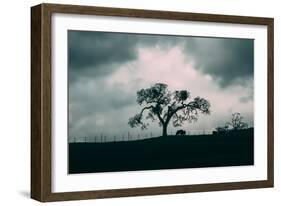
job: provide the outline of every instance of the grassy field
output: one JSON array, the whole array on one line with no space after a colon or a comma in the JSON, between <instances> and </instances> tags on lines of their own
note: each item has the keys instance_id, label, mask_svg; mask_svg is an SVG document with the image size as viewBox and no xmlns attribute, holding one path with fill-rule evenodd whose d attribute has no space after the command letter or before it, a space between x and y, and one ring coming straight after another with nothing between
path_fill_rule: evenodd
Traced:
<instances>
[{"instance_id":1,"label":"grassy field","mask_svg":"<svg viewBox=\"0 0 281 206\"><path fill-rule=\"evenodd\" d=\"M252 128L235 133L231 133L227 135L204 135L182 136L176 136L158 137L142 140L122 142L100 143L69 143L69 174L80 173L105 172L116 171L129 171L146 170L186 168L212 167L227 166L254 165L254 136Z\"/></svg>"}]
</instances>

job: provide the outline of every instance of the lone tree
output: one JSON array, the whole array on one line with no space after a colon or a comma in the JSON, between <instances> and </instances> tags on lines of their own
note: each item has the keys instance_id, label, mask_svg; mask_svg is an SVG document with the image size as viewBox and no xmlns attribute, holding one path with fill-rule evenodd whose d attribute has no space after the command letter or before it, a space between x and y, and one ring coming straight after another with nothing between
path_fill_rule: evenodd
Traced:
<instances>
[{"instance_id":1,"label":"lone tree","mask_svg":"<svg viewBox=\"0 0 281 206\"><path fill-rule=\"evenodd\" d=\"M243 121L243 115L242 117L240 113L233 113L232 116L231 122L227 122L226 125L226 126L231 128L233 130L239 130L246 129L248 128L248 124L244 122Z\"/></svg>"},{"instance_id":2,"label":"lone tree","mask_svg":"<svg viewBox=\"0 0 281 206\"><path fill-rule=\"evenodd\" d=\"M149 124L143 122L144 117L148 120L154 121L157 120L162 128L162 136L167 136L167 128L170 121L172 120L173 126L176 127L180 126L186 121L190 122L198 120L198 113L210 114L210 104L207 100L203 98L197 97L192 100L190 94L187 90L183 90L177 91L172 92L167 89L168 85L161 83L157 83L151 87L146 89L142 89L137 92L137 103L140 105L144 105L143 109L137 114L133 117L129 118L128 124L133 127L141 126L142 129L146 129ZM144 115L146 110L146 115Z\"/></svg>"}]
</instances>

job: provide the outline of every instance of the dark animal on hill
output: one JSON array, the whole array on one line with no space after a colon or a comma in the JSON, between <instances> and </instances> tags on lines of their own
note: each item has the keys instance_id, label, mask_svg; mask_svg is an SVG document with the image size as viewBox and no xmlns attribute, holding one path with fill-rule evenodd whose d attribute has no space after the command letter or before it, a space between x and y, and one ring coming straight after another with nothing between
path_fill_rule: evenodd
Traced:
<instances>
[{"instance_id":1,"label":"dark animal on hill","mask_svg":"<svg viewBox=\"0 0 281 206\"><path fill-rule=\"evenodd\" d=\"M218 135L218 131L213 131L212 134L214 135Z\"/></svg>"},{"instance_id":2,"label":"dark animal on hill","mask_svg":"<svg viewBox=\"0 0 281 206\"><path fill-rule=\"evenodd\" d=\"M177 130L176 135L177 136L182 135L180 136L186 135L186 131L182 130Z\"/></svg>"}]
</instances>

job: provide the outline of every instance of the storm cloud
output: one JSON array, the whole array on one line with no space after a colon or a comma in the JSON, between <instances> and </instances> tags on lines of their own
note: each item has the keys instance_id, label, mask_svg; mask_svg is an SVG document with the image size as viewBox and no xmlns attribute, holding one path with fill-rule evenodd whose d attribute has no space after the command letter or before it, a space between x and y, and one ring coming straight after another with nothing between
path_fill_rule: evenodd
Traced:
<instances>
[{"instance_id":1,"label":"storm cloud","mask_svg":"<svg viewBox=\"0 0 281 206\"><path fill-rule=\"evenodd\" d=\"M152 35L123 33L101 32L77 31L68 31L68 42L69 50L68 57L69 67L72 71L70 74L72 78L92 75L91 78L101 75L107 75L119 65L135 60L138 55L138 47L159 47L165 49L170 48L176 45L183 47L187 59L194 63L195 67L202 72L213 76L220 86L226 86L251 80L254 66L254 40L247 39L215 38L196 37Z\"/></svg>"},{"instance_id":2,"label":"storm cloud","mask_svg":"<svg viewBox=\"0 0 281 206\"><path fill-rule=\"evenodd\" d=\"M218 82L222 86L227 86L233 84L242 83L249 80L253 78L254 60L254 52L253 54L254 41L246 39L237 39L215 38L194 38L190 41L186 41L186 53L191 56L190 59L194 61L195 67L199 69L203 72L212 75Z\"/></svg>"},{"instance_id":3,"label":"storm cloud","mask_svg":"<svg viewBox=\"0 0 281 206\"><path fill-rule=\"evenodd\" d=\"M86 77L95 78L109 74L113 70L119 65L133 60L137 57L136 44L137 40L136 36L128 35L127 34L96 32L95 33L82 31L68 31L68 61L69 69L71 70L70 75L70 80L74 82L77 78Z\"/></svg>"},{"instance_id":4,"label":"storm cloud","mask_svg":"<svg viewBox=\"0 0 281 206\"><path fill-rule=\"evenodd\" d=\"M158 82L166 83L172 91L176 89L186 89L190 91L192 96L202 96L210 101L212 115L204 117L199 117L199 121L193 124L186 124L185 129L190 130L205 130L209 131L229 120L232 112L241 112L249 124L253 126L253 101L254 41L249 39L208 38L202 37L172 36L86 31L68 31L68 56L69 90L69 137L95 136L105 132L109 136L115 134L122 135L128 132L138 134L148 132L137 129L133 129L128 126L128 118L139 112L140 108L136 103L136 92L141 89L149 87ZM148 131L158 134L161 130L157 123L152 123ZM170 132L174 132L175 128L170 127Z\"/></svg>"},{"instance_id":5,"label":"storm cloud","mask_svg":"<svg viewBox=\"0 0 281 206\"><path fill-rule=\"evenodd\" d=\"M77 77L86 77L90 75L91 78L95 78L101 75L102 76L106 75L111 72L115 69L120 65L133 60L137 58L137 46L140 44L150 44L154 45L157 41L157 36L148 36L135 34L135 35L123 33L98 32L78 31L73 31L69 30L68 33L68 64L71 71L70 76L71 80L76 80Z\"/></svg>"}]
</instances>

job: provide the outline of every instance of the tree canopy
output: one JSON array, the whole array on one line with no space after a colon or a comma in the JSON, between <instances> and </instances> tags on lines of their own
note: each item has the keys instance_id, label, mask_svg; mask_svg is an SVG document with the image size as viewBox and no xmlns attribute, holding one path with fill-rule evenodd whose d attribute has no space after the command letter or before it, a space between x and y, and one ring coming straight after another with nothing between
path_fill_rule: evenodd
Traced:
<instances>
[{"instance_id":1,"label":"tree canopy","mask_svg":"<svg viewBox=\"0 0 281 206\"><path fill-rule=\"evenodd\" d=\"M189 122L198 121L198 113L206 114L210 114L210 105L209 101L205 99L200 97L195 97L192 101L190 93L186 90L177 90L173 92L168 90L168 85L161 83L156 83L156 84L146 89L142 89L137 92L137 103L144 106L141 111L134 116L130 118L128 123L131 127L135 127L139 126L143 129L146 129L150 124L144 121L145 119L153 122L157 120L159 124L163 130L162 135L167 137L167 126L171 120L174 127L182 126L185 121Z\"/></svg>"}]
</instances>

